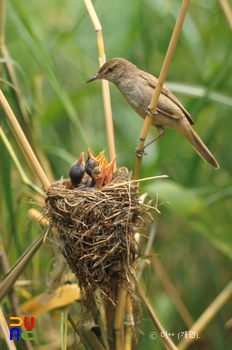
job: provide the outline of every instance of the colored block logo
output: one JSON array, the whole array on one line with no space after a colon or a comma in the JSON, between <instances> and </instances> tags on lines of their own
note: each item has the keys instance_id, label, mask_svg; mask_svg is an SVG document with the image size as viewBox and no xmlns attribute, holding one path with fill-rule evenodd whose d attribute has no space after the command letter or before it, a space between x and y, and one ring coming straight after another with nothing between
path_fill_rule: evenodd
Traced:
<instances>
[{"instance_id":1,"label":"colored block logo","mask_svg":"<svg viewBox=\"0 0 232 350\"><path fill-rule=\"evenodd\" d=\"M34 329L33 331L34 325L34 317L32 316L30 317L24 317L23 319L20 317L10 317L10 328L11 326L10 333L10 340L20 340L20 338L24 339L25 340L34 340L33 333L34 335ZM27 329L26 330L21 332L20 330L20 326L23 324L25 325L23 326Z\"/></svg>"}]
</instances>

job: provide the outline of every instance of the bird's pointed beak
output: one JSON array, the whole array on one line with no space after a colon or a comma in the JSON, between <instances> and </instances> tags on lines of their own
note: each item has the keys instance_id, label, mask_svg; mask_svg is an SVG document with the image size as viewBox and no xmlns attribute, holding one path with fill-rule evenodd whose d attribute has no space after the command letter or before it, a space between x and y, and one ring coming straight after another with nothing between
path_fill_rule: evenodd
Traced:
<instances>
[{"instance_id":1,"label":"bird's pointed beak","mask_svg":"<svg viewBox=\"0 0 232 350\"><path fill-rule=\"evenodd\" d=\"M102 153L101 151L97 157L94 157L90 151L89 148L87 149L88 157L89 159L94 160L95 163L98 164L99 164L99 163L104 156L105 149L104 151L103 149Z\"/></svg>"},{"instance_id":2,"label":"bird's pointed beak","mask_svg":"<svg viewBox=\"0 0 232 350\"><path fill-rule=\"evenodd\" d=\"M88 158L94 160L94 157L90 151L89 147L88 149L87 147Z\"/></svg>"},{"instance_id":3,"label":"bird's pointed beak","mask_svg":"<svg viewBox=\"0 0 232 350\"><path fill-rule=\"evenodd\" d=\"M71 168L76 165L79 164L81 166L85 166L84 153L85 152L82 152L79 157L74 163L74 164L71 165Z\"/></svg>"},{"instance_id":4,"label":"bird's pointed beak","mask_svg":"<svg viewBox=\"0 0 232 350\"><path fill-rule=\"evenodd\" d=\"M87 80L86 83L87 83L91 82L100 78L100 76L98 73L96 74Z\"/></svg>"},{"instance_id":5,"label":"bird's pointed beak","mask_svg":"<svg viewBox=\"0 0 232 350\"><path fill-rule=\"evenodd\" d=\"M92 177L95 182L95 188L100 189L103 185L104 180L105 176L105 158L101 158L99 165L98 165L93 169L92 173Z\"/></svg>"},{"instance_id":6,"label":"bird's pointed beak","mask_svg":"<svg viewBox=\"0 0 232 350\"><path fill-rule=\"evenodd\" d=\"M84 153L85 152L81 152L80 156L77 161L78 161L78 163L84 167L85 166Z\"/></svg>"},{"instance_id":7,"label":"bird's pointed beak","mask_svg":"<svg viewBox=\"0 0 232 350\"><path fill-rule=\"evenodd\" d=\"M105 165L105 170L104 185L106 185L110 183L112 179L113 175L114 168L116 161L116 156L115 156L110 163Z\"/></svg>"}]
</instances>

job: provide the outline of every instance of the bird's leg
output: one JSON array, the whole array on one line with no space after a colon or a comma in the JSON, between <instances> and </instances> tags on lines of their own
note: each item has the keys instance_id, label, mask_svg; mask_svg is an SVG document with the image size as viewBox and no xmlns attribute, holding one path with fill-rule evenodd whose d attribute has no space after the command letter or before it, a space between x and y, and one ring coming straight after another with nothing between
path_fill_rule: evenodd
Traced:
<instances>
[{"instance_id":1,"label":"bird's leg","mask_svg":"<svg viewBox=\"0 0 232 350\"><path fill-rule=\"evenodd\" d=\"M155 142L162 136L165 134L165 131L163 127L158 125L155 125L156 129L157 127L158 134L157 136L144 146L144 149L150 145L151 144ZM156 110L151 110L148 105L148 107L146 112L149 116L154 117L156 115L158 115L158 111ZM145 151L144 154L145 155L146 155Z\"/></svg>"},{"instance_id":2,"label":"bird's leg","mask_svg":"<svg viewBox=\"0 0 232 350\"><path fill-rule=\"evenodd\" d=\"M144 146L143 150L138 150L137 147L135 151L135 152L137 156L141 157L147 155L147 154L144 150L144 149L150 145L155 142L165 134L165 131L163 127L158 125L155 125L155 127L156 127L158 131L158 135Z\"/></svg>"},{"instance_id":3,"label":"bird's leg","mask_svg":"<svg viewBox=\"0 0 232 350\"><path fill-rule=\"evenodd\" d=\"M165 134L165 131L163 127L161 126L155 125L158 131L158 135L144 146L144 149L150 145L155 142Z\"/></svg>"}]
</instances>

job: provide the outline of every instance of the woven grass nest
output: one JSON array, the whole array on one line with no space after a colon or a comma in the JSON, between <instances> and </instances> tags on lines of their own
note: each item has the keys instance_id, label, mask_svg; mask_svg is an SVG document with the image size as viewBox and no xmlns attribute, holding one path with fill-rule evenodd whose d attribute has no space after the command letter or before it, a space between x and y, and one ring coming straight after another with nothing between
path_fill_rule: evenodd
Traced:
<instances>
[{"instance_id":1,"label":"woven grass nest","mask_svg":"<svg viewBox=\"0 0 232 350\"><path fill-rule=\"evenodd\" d=\"M83 183L74 188L70 180L62 180L54 182L46 190L46 205L44 214L50 223L50 228L55 228L59 236L59 248L66 259L71 269L78 279L82 295L82 305L90 311L94 301L94 293L98 288L103 295L114 303L114 297L112 293L112 280L123 287L130 293L132 300L136 298L129 280L130 273L136 270L136 261L140 254L138 243L135 238L135 232L144 225L150 216L149 214L145 220L144 215L148 210L145 204L141 204L138 186L139 184L131 181L131 173L125 168L121 168L113 173L111 182L99 189L88 187Z\"/></svg>"}]
</instances>

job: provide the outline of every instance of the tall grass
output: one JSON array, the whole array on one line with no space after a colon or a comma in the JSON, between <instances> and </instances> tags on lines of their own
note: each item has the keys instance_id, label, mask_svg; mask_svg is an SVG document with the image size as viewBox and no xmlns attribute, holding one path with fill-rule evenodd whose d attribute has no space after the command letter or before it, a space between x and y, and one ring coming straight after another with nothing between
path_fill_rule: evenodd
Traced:
<instances>
[{"instance_id":1,"label":"tall grass","mask_svg":"<svg viewBox=\"0 0 232 350\"><path fill-rule=\"evenodd\" d=\"M196 130L220 163L220 170L216 171L203 162L181 136L172 130L167 130L165 136L148 149L148 155L142 162L141 177L168 174L169 178L141 184L141 191L155 197L158 192L159 202L170 202L159 207L161 214L156 217L155 239L150 253L157 255L177 294L187 309L192 320L196 321L229 283L231 279L232 240L231 235L231 134L232 130L231 113L231 68L232 64L231 31L217 0L204 4L198 0L190 4L187 18L168 73L166 85L171 87L196 122ZM1 62L1 87L44 169L50 181L68 176L70 166L87 146L96 154L107 147L105 131L100 83L88 85L84 82L98 70L97 53L94 33L83 3L70 0L64 3L58 0L50 2L42 1L13 0L6 3L5 25L5 43L10 57L2 55ZM138 67L158 76L181 2L148 0L133 2L99 0L94 4L103 29L107 59L114 57L123 57L134 62ZM23 253L37 238L42 230L38 224L28 219L28 211L31 207L40 208L36 203L42 199L25 184L4 143L0 142L0 188L1 237L9 266L13 265ZM141 275L140 282L148 297L150 303L168 332L175 334L172 339L178 345L177 334L188 329L185 318L173 302L171 289L164 283L150 257ZM131 110L115 87L110 86L111 93L118 166L125 166L132 171L135 161L134 150L138 143L142 120ZM19 279L32 281L30 286L18 286L14 289L18 299L18 305L44 292L52 268L54 253L48 242L41 246ZM205 327L196 343L196 348L225 349L231 346L231 334L225 323L231 318L229 306L221 304L218 312ZM61 348L58 339L60 333L59 324L60 317L67 323L66 314L56 310L44 312L36 318L37 339L34 348L46 349ZM156 330L144 308L137 349L164 349L160 339L151 340L148 335ZM14 138L1 108L1 125L28 179L36 185L40 185ZM11 62L17 77L19 90L17 95L8 82L13 82L6 68L6 62ZM68 295L69 309L76 315L79 311L78 304L71 304L75 297ZM2 306L6 316L10 314L11 304L6 297ZM145 251L148 238L141 238L141 250ZM0 339L1 350L7 348L4 341ZM148 138L152 138L157 132L151 129ZM18 349L23 349L24 345L17 343ZM68 329L69 343L72 332Z\"/></svg>"}]
</instances>

